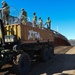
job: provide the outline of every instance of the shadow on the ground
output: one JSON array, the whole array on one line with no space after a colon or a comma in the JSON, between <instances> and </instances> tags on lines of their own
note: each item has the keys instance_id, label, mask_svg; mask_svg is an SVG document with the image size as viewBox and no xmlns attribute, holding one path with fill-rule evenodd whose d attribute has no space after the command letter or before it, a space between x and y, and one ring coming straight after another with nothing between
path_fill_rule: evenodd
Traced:
<instances>
[{"instance_id":1,"label":"shadow on the ground","mask_svg":"<svg viewBox=\"0 0 75 75\"><path fill-rule=\"evenodd\" d=\"M75 54L57 54L57 55L55 55L55 57L49 61L47 62L44 62L44 63L39 62L39 63L37 62L37 64L35 63L36 64L32 66L29 75L41 75L41 74L44 74L44 75L52 75L56 73L60 73L64 71L68 71L68 70L75 70ZM66 74L62 73L62 74L57 74L57 75L71 75L71 74L67 74L67 73ZM73 74L72 75L73 75Z\"/></svg>"},{"instance_id":2,"label":"shadow on the ground","mask_svg":"<svg viewBox=\"0 0 75 75\"><path fill-rule=\"evenodd\" d=\"M60 73L64 71L71 70L75 70L75 54L56 54L58 55L54 55L56 56L52 58L54 59L52 59L47 62L41 62L35 61L37 62L32 62L30 71L28 75L42 75L40 74L48 75L52 75L56 73ZM15 74L14 73L16 72L14 71L15 69L14 65L13 67L11 67L0 69L0 73L7 71L5 74L2 75L13 75L13 74L15 75L17 74ZM70 74L66 74L62 73L64 74L56 74L59 75L72 75Z\"/></svg>"}]
</instances>

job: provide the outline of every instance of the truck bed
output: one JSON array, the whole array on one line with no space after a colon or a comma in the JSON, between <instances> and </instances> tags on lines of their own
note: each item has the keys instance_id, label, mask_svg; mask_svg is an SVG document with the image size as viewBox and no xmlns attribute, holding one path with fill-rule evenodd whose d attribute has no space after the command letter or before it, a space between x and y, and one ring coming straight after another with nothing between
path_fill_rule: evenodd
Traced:
<instances>
[{"instance_id":1,"label":"truck bed","mask_svg":"<svg viewBox=\"0 0 75 75\"><path fill-rule=\"evenodd\" d=\"M9 24L11 25L6 25L4 26L5 30L5 35L9 35L7 36L12 35L16 35L18 40L21 40L22 45L24 43L33 43L38 41L41 42L45 42L52 41L53 43L54 39L54 33L52 31L45 29L41 29L37 27L33 27L30 25L14 24ZM0 36L1 38L1 34Z\"/></svg>"}]
</instances>

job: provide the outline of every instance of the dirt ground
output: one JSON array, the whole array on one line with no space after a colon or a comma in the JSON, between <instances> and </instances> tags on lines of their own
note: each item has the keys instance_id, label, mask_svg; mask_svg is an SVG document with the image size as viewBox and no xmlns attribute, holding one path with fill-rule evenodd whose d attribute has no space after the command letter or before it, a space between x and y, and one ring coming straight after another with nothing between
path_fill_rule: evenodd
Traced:
<instances>
[{"instance_id":1,"label":"dirt ground","mask_svg":"<svg viewBox=\"0 0 75 75\"><path fill-rule=\"evenodd\" d=\"M62 53L56 55L54 58L49 61L45 63L40 63L35 66L34 67L34 68L30 70L29 75L75 75L75 47L72 48L64 54L60 54Z\"/></svg>"},{"instance_id":2,"label":"dirt ground","mask_svg":"<svg viewBox=\"0 0 75 75\"><path fill-rule=\"evenodd\" d=\"M30 70L31 71L27 74L30 75L75 75L75 47L71 47L65 46L62 47L63 46L55 48L55 55L52 59L47 62L41 62L35 61L37 62L32 62ZM17 75L13 73L13 70L15 70L13 66L12 68L11 64L8 68L6 65L6 68L0 70L0 75Z\"/></svg>"}]
</instances>

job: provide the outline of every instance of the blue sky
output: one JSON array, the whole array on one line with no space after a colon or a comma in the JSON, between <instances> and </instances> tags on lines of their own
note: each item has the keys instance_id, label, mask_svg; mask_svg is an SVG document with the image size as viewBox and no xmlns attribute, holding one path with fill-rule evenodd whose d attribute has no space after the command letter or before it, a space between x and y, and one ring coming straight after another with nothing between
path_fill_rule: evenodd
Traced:
<instances>
[{"instance_id":1,"label":"blue sky","mask_svg":"<svg viewBox=\"0 0 75 75\"><path fill-rule=\"evenodd\" d=\"M37 18L42 17L44 24L45 22L46 21L48 16L50 17L52 22L51 23L51 29L56 30L57 30L58 27L58 32L59 32L64 35L69 39L75 39L75 0L5 0L11 8L11 11L15 10L13 9L18 10L13 12L14 13L18 15L20 14L21 8L23 8L27 11L28 15L28 18L29 16L32 21L33 12L36 12L37 16ZM0 2L0 6L1 8L1 4ZM1 3L2 0L0 0Z\"/></svg>"}]
</instances>

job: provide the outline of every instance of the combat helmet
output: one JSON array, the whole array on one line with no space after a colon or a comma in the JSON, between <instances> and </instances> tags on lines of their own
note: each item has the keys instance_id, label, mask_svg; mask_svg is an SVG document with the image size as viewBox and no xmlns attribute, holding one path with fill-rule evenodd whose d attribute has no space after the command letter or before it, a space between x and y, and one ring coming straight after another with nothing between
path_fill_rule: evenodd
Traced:
<instances>
[{"instance_id":1,"label":"combat helmet","mask_svg":"<svg viewBox=\"0 0 75 75\"><path fill-rule=\"evenodd\" d=\"M20 10L23 11L25 9L23 8Z\"/></svg>"},{"instance_id":2,"label":"combat helmet","mask_svg":"<svg viewBox=\"0 0 75 75\"><path fill-rule=\"evenodd\" d=\"M7 2L4 1L1 2L2 4Z\"/></svg>"},{"instance_id":3,"label":"combat helmet","mask_svg":"<svg viewBox=\"0 0 75 75\"><path fill-rule=\"evenodd\" d=\"M37 13L33 12L34 15L37 15L35 14Z\"/></svg>"}]
</instances>

